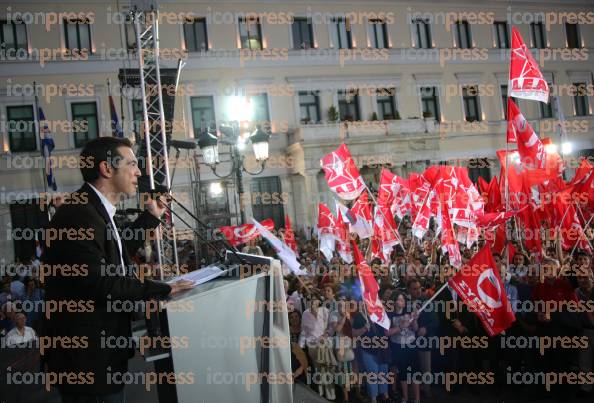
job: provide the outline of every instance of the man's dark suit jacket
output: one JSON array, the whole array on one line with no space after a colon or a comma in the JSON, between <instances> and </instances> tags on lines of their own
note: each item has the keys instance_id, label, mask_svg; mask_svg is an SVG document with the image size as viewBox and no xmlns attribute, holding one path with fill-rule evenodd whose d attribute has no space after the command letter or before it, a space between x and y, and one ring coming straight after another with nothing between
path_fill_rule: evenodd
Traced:
<instances>
[{"instance_id":1,"label":"man's dark suit jacket","mask_svg":"<svg viewBox=\"0 0 594 403\"><path fill-rule=\"evenodd\" d=\"M54 229L62 233L61 239L51 241L44 251L43 264L57 271L45 279L46 307L49 301L63 302L61 312L45 312L43 334L55 340L70 340L70 344L64 344L45 350L44 358L50 372L63 373L92 373L92 383L90 377L83 375L73 384L57 385L63 394L81 394L98 395L118 392L124 387L108 379L108 374L127 372L127 361L134 353L133 348L109 348L105 341L113 335L124 345L122 340L131 340L131 310L114 312L107 302L122 301L141 301L168 295L172 288L167 284L146 279L142 282L126 271L127 275L122 274L117 242L113 236L111 223L107 212L97 194L89 185L85 184L73 196L72 203L60 206L49 225L47 233ZM134 234L140 233L139 229L153 229L160 223L157 218L145 210L130 228ZM128 251L134 253L142 245L143 239L125 239L121 237L124 262L129 269L131 262Z\"/></svg>"}]
</instances>

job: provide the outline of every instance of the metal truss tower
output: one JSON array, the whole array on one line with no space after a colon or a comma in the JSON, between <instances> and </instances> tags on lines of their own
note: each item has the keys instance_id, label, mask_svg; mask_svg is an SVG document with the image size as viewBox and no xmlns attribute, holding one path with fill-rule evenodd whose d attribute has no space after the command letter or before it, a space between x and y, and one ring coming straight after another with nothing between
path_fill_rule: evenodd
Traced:
<instances>
[{"instance_id":1,"label":"metal truss tower","mask_svg":"<svg viewBox=\"0 0 594 403\"><path fill-rule=\"evenodd\" d=\"M161 73L159 63L159 45L158 10L152 9L148 11L133 11L132 16L136 38L136 49L139 65L139 83L142 105L144 142L145 149L139 155L144 157L144 167L151 190L162 188L171 189L167 144L167 131L161 81ZM164 276L164 268L170 274L178 271L178 259L173 215L167 210L164 223L157 228L156 250L162 280Z\"/></svg>"}]
</instances>

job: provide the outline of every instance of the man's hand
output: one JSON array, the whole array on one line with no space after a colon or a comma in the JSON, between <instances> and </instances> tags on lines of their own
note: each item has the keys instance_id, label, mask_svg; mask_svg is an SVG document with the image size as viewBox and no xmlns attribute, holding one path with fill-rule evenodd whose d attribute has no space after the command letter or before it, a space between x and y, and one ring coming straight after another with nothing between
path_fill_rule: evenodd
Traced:
<instances>
[{"instance_id":1,"label":"man's hand","mask_svg":"<svg viewBox=\"0 0 594 403\"><path fill-rule=\"evenodd\" d=\"M454 327L460 334L464 334L468 332L467 328L464 326L462 324L458 319L456 319L452 321L453 328Z\"/></svg>"},{"instance_id":2,"label":"man's hand","mask_svg":"<svg viewBox=\"0 0 594 403\"><path fill-rule=\"evenodd\" d=\"M180 280L170 284L171 288L170 294L168 295L174 295L180 292L185 291L191 289L195 287L194 282L189 280Z\"/></svg>"},{"instance_id":3,"label":"man's hand","mask_svg":"<svg viewBox=\"0 0 594 403\"><path fill-rule=\"evenodd\" d=\"M149 199L145 202L145 206L148 212L149 211L155 217L160 219L162 215L163 215L166 209L166 202L164 197L163 196L159 196L156 200L154 199Z\"/></svg>"}]
</instances>

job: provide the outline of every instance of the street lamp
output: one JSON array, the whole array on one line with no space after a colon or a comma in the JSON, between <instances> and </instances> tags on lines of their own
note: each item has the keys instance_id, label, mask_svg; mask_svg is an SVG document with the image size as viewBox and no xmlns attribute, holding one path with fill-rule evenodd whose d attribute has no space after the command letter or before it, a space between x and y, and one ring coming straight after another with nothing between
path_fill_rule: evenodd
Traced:
<instances>
[{"instance_id":1,"label":"street lamp","mask_svg":"<svg viewBox=\"0 0 594 403\"><path fill-rule=\"evenodd\" d=\"M238 193L240 200L240 204L243 202L243 172L253 175L258 175L264 170L269 154L269 144L270 134L265 131L259 126L250 134L248 138L251 143L256 160L259 164L259 168L254 172L248 170L245 165L245 157L241 152L245 147L245 141L241 134L241 124L251 119L253 110L250 102L238 97L232 97L228 104L230 111L237 119L225 124L219 125L219 130L221 134L220 138L210 130L210 128L200 133L198 139L198 145L202 152L204 161L210 168L215 176L222 179L228 178L234 175L236 180ZM229 173L222 175L217 172L217 167L220 162L218 157L219 153L218 148L219 142L229 146L231 150L230 154L232 166ZM240 205L240 215L243 224L245 221L245 214L243 209Z\"/></svg>"},{"instance_id":2,"label":"street lamp","mask_svg":"<svg viewBox=\"0 0 594 403\"><path fill-rule=\"evenodd\" d=\"M267 161L269 154L269 143L270 135L264 131L258 126L255 131L251 134L249 138L252 144L256 160L259 161Z\"/></svg>"},{"instance_id":3,"label":"street lamp","mask_svg":"<svg viewBox=\"0 0 594 403\"><path fill-rule=\"evenodd\" d=\"M219 162L218 143L218 139L215 133L211 132L210 127L200 133L198 137L198 145L202 152L205 163L210 166L214 166Z\"/></svg>"}]
</instances>

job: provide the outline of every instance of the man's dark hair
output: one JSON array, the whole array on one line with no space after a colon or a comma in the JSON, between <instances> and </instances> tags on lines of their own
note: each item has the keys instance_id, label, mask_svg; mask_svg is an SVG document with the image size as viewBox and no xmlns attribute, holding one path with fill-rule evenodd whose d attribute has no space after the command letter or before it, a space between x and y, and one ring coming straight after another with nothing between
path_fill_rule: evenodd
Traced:
<instances>
[{"instance_id":1,"label":"man's dark hair","mask_svg":"<svg viewBox=\"0 0 594 403\"><path fill-rule=\"evenodd\" d=\"M127 138L105 137L99 137L86 143L80 154L80 170L85 182L93 183L100 177L99 170L99 164L104 161L110 163L113 167L117 167L116 162L123 156L116 150L120 147L127 147L132 148L132 143Z\"/></svg>"},{"instance_id":2,"label":"man's dark hair","mask_svg":"<svg viewBox=\"0 0 594 403\"><path fill-rule=\"evenodd\" d=\"M408 290L413 284L417 283L421 284L421 281L419 279L413 278L408 281L406 286Z\"/></svg>"},{"instance_id":3,"label":"man's dark hair","mask_svg":"<svg viewBox=\"0 0 594 403\"><path fill-rule=\"evenodd\" d=\"M579 250L576 254L576 259L583 256L584 257L591 258L591 255L587 253L587 252L583 250Z\"/></svg>"}]
</instances>

